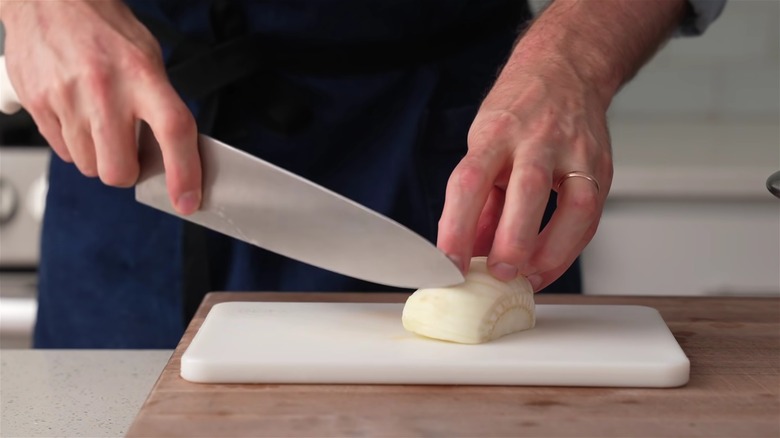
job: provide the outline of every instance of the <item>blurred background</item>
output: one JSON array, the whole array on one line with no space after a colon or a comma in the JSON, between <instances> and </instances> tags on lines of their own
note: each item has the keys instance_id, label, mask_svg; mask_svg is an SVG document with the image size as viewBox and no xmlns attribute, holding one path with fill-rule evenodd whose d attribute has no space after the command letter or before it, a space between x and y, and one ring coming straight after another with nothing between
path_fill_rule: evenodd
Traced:
<instances>
[{"instance_id":1,"label":"blurred background","mask_svg":"<svg viewBox=\"0 0 780 438\"><path fill-rule=\"evenodd\" d=\"M618 95L609 112L615 168L615 176L599 230L582 255L586 294L696 295L780 295L780 200L773 198L765 186L767 177L780 169L780 2L776 0L729 0L720 18L701 37L672 39ZM547 2L532 1L536 11Z\"/></svg>"},{"instance_id":2,"label":"blurred background","mask_svg":"<svg viewBox=\"0 0 780 438\"><path fill-rule=\"evenodd\" d=\"M654 295L730 295L757 296L780 295L780 203L765 187L767 177L780 169L780 0L730 0L721 16L702 37L673 39L618 95L609 112L616 173L598 233L583 254L585 294ZM46 173L49 151L28 118L21 116L0 116L0 347L15 348L28 346L36 309L35 286L41 216L45 207ZM533 0L536 11L546 2ZM0 48L4 37L0 26Z\"/></svg>"},{"instance_id":3,"label":"blurred background","mask_svg":"<svg viewBox=\"0 0 780 438\"><path fill-rule=\"evenodd\" d=\"M780 3L776 0L730 0L719 20L701 37L672 40L616 98L610 112L616 178L597 235L583 255L586 292L607 294L780 295L780 200L771 197L765 186L767 177L780 169Z\"/></svg>"}]
</instances>

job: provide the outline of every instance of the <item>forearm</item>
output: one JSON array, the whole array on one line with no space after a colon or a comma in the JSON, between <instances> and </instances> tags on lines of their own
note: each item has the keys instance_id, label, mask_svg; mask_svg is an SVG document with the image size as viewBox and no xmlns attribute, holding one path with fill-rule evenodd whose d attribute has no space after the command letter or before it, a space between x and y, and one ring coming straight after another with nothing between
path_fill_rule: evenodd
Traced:
<instances>
[{"instance_id":1,"label":"forearm","mask_svg":"<svg viewBox=\"0 0 780 438\"><path fill-rule=\"evenodd\" d=\"M638 70L658 49L669 38L684 15L686 6L685 0L555 0L530 27L517 44L499 80L510 80L514 69L538 68L543 64L569 67L582 79L594 87L606 107L620 87L634 76Z\"/></svg>"}]
</instances>

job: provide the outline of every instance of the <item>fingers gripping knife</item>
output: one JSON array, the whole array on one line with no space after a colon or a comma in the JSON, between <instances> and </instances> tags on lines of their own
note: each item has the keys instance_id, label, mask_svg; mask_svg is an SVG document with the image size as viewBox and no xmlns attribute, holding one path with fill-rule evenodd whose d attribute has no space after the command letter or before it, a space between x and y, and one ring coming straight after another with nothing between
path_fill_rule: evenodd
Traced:
<instances>
[{"instance_id":1,"label":"fingers gripping knife","mask_svg":"<svg viewBox=\"0 0 780 438\"><path fill-rule=\"evenodd\" d=\"M160 147L148 125L141 123L138 133L139 155L141 174L135 188L136 201L271 251L333 272L384 285L409 288L445 286L460 283L464 280L460 271L442 252L424 238L394 221L340 195L265 161L204 135L198 136L203 174L203 197L201 209L187 217L177 215L169 199ZM0 111L8 114L18 111L21 106L6 71L4 57L0 57Z\"/></svg>"}]
</instances>

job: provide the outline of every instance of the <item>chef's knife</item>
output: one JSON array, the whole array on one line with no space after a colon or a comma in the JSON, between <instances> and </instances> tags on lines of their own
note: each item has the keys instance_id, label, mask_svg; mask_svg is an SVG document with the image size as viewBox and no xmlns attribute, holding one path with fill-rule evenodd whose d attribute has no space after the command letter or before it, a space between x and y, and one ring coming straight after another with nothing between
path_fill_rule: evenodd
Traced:
<instances>
[{"instance_id":1,"label":"chef's knife","mask_svg":"<svg viewBox=\"0 0 780 438\"><path fill-rule=\"evenodd\" d=\"M198 136L203 172L203 195L201 208L192 215L181 216L176 213L169 199L160 147L148 125L141 123L138 137L141 174L135 188L136 201L265 249L327 270L375 283L406 288L436 287L461 283L464 279L458 268L438 249L424 238L398 223L351 200L272 164L204 135ZM0 111L11 114L19 109L18 99L7 76L4 59L0 56Z\"/></svg>"}]
</instances>

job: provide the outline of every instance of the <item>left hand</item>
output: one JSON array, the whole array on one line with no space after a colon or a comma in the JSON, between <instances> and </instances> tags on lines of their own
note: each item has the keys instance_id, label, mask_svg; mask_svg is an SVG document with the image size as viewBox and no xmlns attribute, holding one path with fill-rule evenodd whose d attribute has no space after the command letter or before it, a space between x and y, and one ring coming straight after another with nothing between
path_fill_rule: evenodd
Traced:
<instances>
[{"instance_id":1,"label":"left hand","mask_svg":"<svg viewBox=\"0 0 780 438\"><path fill-rule=\"evenodd\" d=\"M445 204L439 224L438 246L466 271L471 256L487 255L490 271L497 278L508 282L519 274L526 276L537 291L552 283L571 265L595 234L613 175L610 141L606 120L606 111L612 96L601 94L565 60L548 60L540 65L508 65L481 106L468 134L468 152L453 172L448 182ZM541 223L550 192L562 176L571 171L579 171L594 176L599 186L584 178L574 177L565 179L558 191L557 209L546 227L540 232Z\"/></svg>"}]
</instances>

